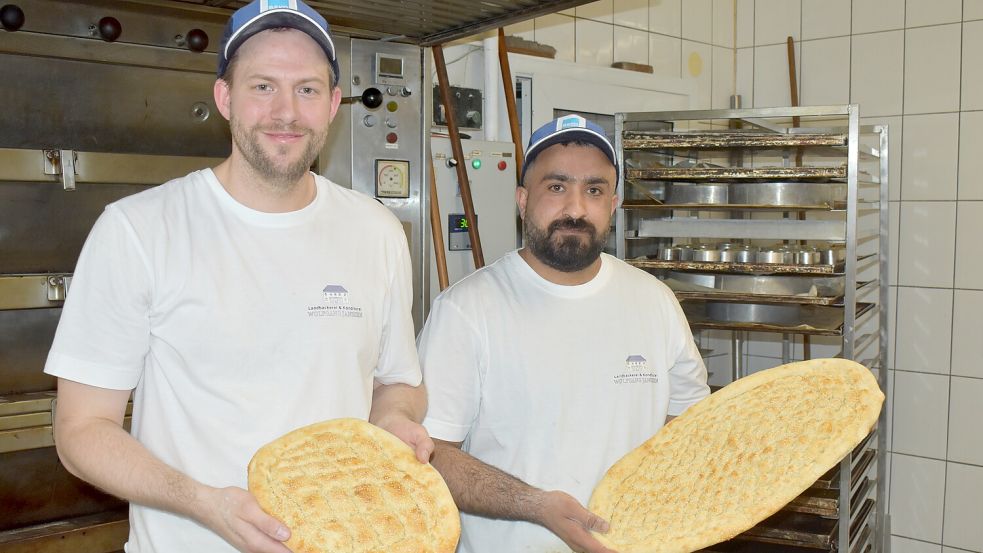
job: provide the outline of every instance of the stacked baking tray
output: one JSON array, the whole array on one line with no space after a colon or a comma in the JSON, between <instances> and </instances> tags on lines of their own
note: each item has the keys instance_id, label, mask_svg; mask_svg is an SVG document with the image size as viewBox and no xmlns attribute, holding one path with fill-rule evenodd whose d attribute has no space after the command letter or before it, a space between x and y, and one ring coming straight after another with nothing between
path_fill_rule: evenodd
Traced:
<instances>
[{"instance_id":1,"label":"stacked baking tray","mask_svg":"<svg viewBox=\"0 0 983 553\"><path fill-rule=\"evenodd\" d=\"M725 331L731 335L735 378L747 375L742 347L754 331L781 335L784 362L792 361L796 335L801 338L805 358L813 335L836 341L840 356L860 361L872 369L879 368L886 351L886 291L887 161L886 127L860 128L858 106L616 114L615 141L624 170L619 183L625 199L616 216L616 241L619 257L658 276L675 291L693 330ZM876 428L863 444L782 511L731 541L708 549L719 553L823 550L861 553L884 550L884 437ZM882 388L886 389L886 370L877 374Z\"/></svg>"}]
</instances>

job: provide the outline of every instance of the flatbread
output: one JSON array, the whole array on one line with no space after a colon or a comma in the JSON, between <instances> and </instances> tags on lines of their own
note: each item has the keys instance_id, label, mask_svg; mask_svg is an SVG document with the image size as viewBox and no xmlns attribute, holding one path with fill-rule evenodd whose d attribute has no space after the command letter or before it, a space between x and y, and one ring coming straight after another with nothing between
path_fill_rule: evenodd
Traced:
<instances>
[{"instance_id":1,"label":"flatbread","mask_svg":"<svg viewBox=\"0 0 983 553\"><path fill-rule=\"evenodd\" d=\"M248 486L263 509L286 524L293 533L285 545L296 553L454 553L460 533L459 513L444 481L432 465L420 463L411 448L391 434L367 422L356 419L334 419L295 430L260 448L248 465Z\"/></svg>"},{"instance_id":2,"label":"flatbread","mask_svg":"<svg viewBox=\"0 0 983 553\"><path fill-rule=\"evenodd\" d=\"M688 553L731 538L777 512L834 466L870 433L879 415L884 396L870 371L858 363L841 359L818 359L775 367L738 380L699 402L612 466L594 490L588 509L610 522L610 532L595 535L603 544L622 553Z\"/></svg>"}]
</instances>

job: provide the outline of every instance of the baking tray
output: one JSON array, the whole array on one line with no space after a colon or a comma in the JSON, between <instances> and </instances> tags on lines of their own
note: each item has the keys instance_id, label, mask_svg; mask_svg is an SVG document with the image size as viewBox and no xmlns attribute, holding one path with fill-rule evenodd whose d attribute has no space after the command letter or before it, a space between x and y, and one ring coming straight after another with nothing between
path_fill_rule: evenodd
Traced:
<instances>
[{"instance_id":1,"label":"baking tray","mask_svg":"<svg viewBox=\"0 0 983 553\"><path fill-rule=\"evenodd\" d=\"M772 211L831 211L842 210L846 208L846 203L837 201L830 204L796 205L777 205L730 203L724 204L693 203L681 204L663 202L656 199L626 199L620 207L627 209L669 209L699 211L723 210Z\"/></svg>"},{"instance_id":2,"label":"baking tray","mask_svg":"<svg viewBox=\"0 0 983 553\"><path fill-rule=\"evenodd\" d=\"M839 523L838 519L828 519L806 514L781 511L740 535L737 539L749 541L769 543L833 551L837 549L837 540ZM852 520L849 534L852 543L865 526L867 517L872 510L875 502L868 498L859 509L856 517Z\"/></svg>"},{"instance_id":3,"label":"baking tray","mask_svg":"<svg viewBox=\"0 0 983 553\"><path fill-rule=\"evenodd\" d=\"M711 319L706 315L705 306L702 302L686 302L681 305L692 329L736 330L790 333L804 335L842 336L843 322L843 309L829 306L804 305L800 306L801 322L792 325L770 324L742 321L719 321ZM872 309L875 304L858 302L856 314L857 318Z\"/></svg>"},{"instance_id":4,"label":"baking tray","mask_svg":"<svg viewBox=\"0 0 983 553\"><path fill-rule=\"evenodd\" d=\"M782 510L792 512L816 515L825 518L836 518L840 515L839 496L839 490L823 489L809 489L786 505ZM861 480L856 490L852 491L850 505L852 513L868 495L874 482L866 477Z\"/></svg>"},{"instance_id":5,"label":"baking tray","mask_svg":"<svg viewBox=\"0 0 983 553\"><path fill-rule=\"evenodd\" d=\"M794 180L822 180L846 178L847 174L847 169L845 165L828 167L756 167L752 168L732 167L667 167L640 169L627 169L625 175L627 179L650 180L666 180L677 181L688 180L766 180L771 179Z\"/></svg>"},{"instance_id":6,"label":"baking tray","mask_svg":"<svg viewBox=\"0 0 983 553\"><path fill-rule=\"evenodd\" d=\"M733 275L714 273L707 274L669 271L659 277L674 291L678 300L751 303L816 305L841 305L844 291L844 284L841 277L803 277L796 275ZM814 288L816 295L809 295Z\"/></svg>"},{"instance_id":7,"label":"baking tray","mask_svg":"<svg viewBox=\"0 0 983 553\"><path fill-rule=\"evenodd\" d=\"M867 449L858 458L854 457L855 462L852 467L851 482L851 489L855 488L860 479L867 471L876 457L876 452L872 449ZM811 486L811 489L834 490L839 490L840 464L837 465L821 477Z\"/></svg>"},{"instance_id":8,"label":"baking tray","mask_svg":"<svg viewBox=\"0 0 983 553\"><path fill-rule=\"evenodd\" d=\"M778 274L817 275L842 275L845 268L845 263L839 263L835 265L810 265L716 262L670 261L645 258L626 259L626 262L636 267L646 269L666 269L687 271L718 272L738 274L755 274L759 275Z\"/></svg>"},{"instance_id":9,"label":"baking tray","mask_svg":"<svg viewBox=\"0 0 983 553\"><path fill-rule=\"evenodd\" d=\"M696 148L707 149L737 147L762 148L774 148L804 146L846 146L848 138L846 134L812 133L790 134L742 132L683 132L661 131L624 131L622 135L622 145L624 150L633 150L663 148Z\"/></svg>"}]
</instances>

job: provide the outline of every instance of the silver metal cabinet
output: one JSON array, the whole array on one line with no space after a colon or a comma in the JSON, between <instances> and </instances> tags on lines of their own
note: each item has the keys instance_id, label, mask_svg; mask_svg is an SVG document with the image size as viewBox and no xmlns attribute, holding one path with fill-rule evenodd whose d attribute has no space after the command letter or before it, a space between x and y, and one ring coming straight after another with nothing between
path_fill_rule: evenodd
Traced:
<instances>
[{"instance_id":1,"label":"silver metal cabinet","mask_svg":"<svg viewBox=\"0 0 983 553\"><path fill-rule=\"evenodd\" d=\"M835 356L856 360L876 372L881 389L887 392L888 222L888 147L886 126L860 126L857 105L810 107L631 113L616 114L616 148L624 170L618 179L625 198L616 215L617 256L656 275L673 289L701 343L712 333L729 346L732 380L751 373L745 350L750 332L781 336L782 362L811 358L815 337L826 337L824 357ZM886 407L874 432L854 452L781 512L735 539L710 549L723 552L817 549L857 552L888 551L885 482L886 423Z\"/></svg>"}]
</instances>

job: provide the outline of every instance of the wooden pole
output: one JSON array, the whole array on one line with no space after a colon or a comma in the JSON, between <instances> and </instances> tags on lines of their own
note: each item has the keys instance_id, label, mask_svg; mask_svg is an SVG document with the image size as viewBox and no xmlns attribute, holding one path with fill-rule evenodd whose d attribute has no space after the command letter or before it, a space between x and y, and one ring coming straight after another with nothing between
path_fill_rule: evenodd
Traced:
<instances>
[{"instance_id":1,"label":"wooden pole","mask_svg":"<svg viewBox=\"0 0 983 553\"><path fill-rule=\"evenodd\" d=\"M498 53L506 103L509 120L512 139L515 150L515 162L516 182L520 185L521 170L524 160L524 155L513 86L513 82L505 39L504 29L500 27L498 31Z\"/></svg>"},{"instance_id":2,"label":"wooden pole","mask_svg":"<svg viewBox=\"0 0 983 553\"><path fill-rule=\"evenodd\" d=\"M446 65L441 45L436 45L432 48L438 80L438 86L445 112L447 125L453 156L456 161L456 171L470 239L475 268L478 269L484 266L484 262L469 180L467 174L461 140L454 114L453 104L451 100Z\"/></svg>"},{"instance_id":3,"label":"wooden pole","mask_svg":"<svg viewBox=\"0 0 983 553\"><path fill-rule=\"evenodd\" d=\"M432 157L430 163L430 220L436 264L439 287L441 292L448 287L449 281L443 234L435 172Z\"/></svg>"}]
</instances>

